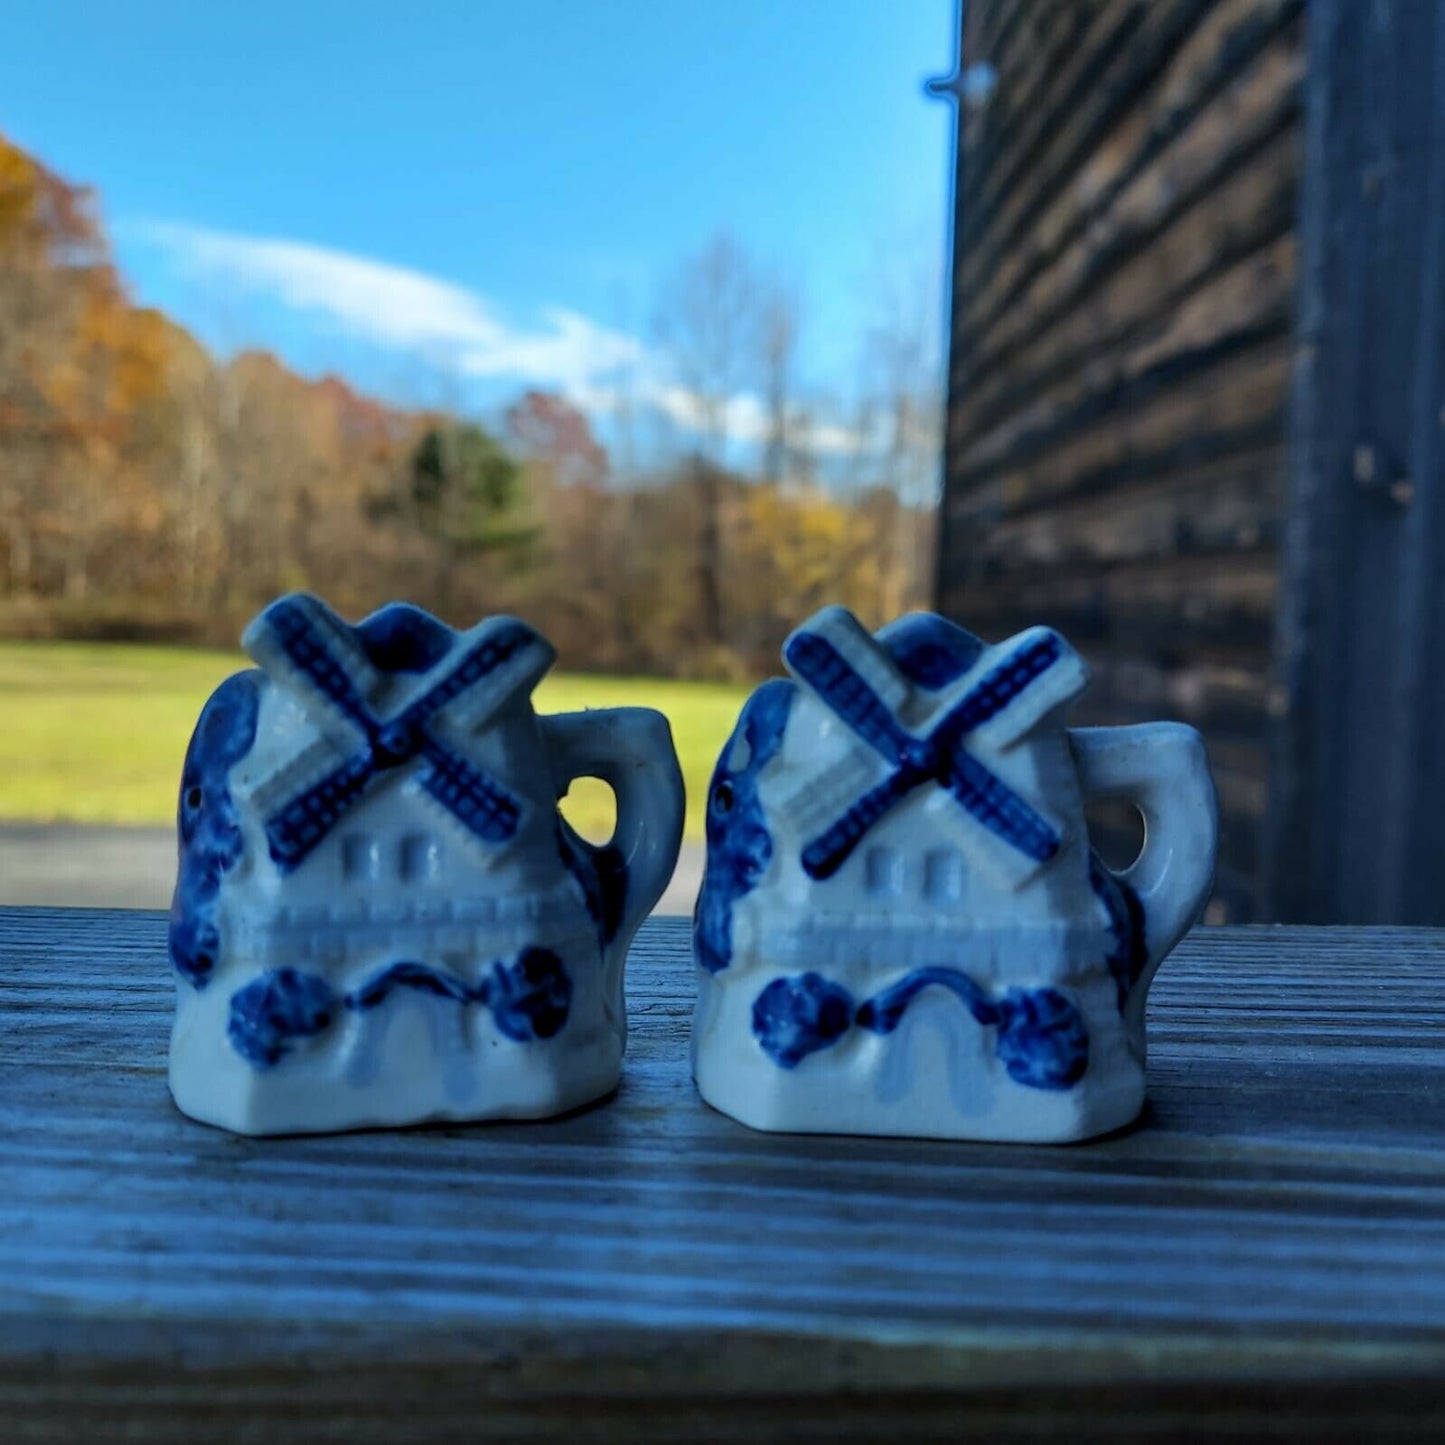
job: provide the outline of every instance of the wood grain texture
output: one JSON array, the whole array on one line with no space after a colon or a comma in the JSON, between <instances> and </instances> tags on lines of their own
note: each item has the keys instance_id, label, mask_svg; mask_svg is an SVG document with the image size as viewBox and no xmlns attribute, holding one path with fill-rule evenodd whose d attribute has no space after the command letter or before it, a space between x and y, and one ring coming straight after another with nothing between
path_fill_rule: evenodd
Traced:
<instances>
[{"instance_id":1,"label":"wood grain texture","mask_svg":"<svg viewBox=\"0 0 1445 1445\"><path fill-rule=\"evenodd\" d=\"M998 56L998 88L986 108L960 118L945 492L938 529L938 608L990 639L1050 621L1084 649L1098 677L1088 719L1109 724L1170 716L1202 726L1209 742L1247 741L1262 760L1275 700L1268 687L1277 624L1279 554L1291 460L1286 445L1300 266L1297 226L1309 8L1298 0L1083 0L1061 12L1022 0L969 0L962 63ZM1224 794L1225 887L1215 901L1233 919L1255 916L1262 894L1258 779L1233 775ZM1211 693L1220 667L1252 677L1251 687L1231 689L1228 718L1184 701ZM1148 714L1108 684L1136 672L1156 675L1152 695L1164 708ZM1016 48L1041 15L1049 15L1027 56Z\"/></svg>"},{"instance_id":2,"label":"wood grain texture","mask_svg":"<svg viewBox=\"0 0 1445 1445\"><path fill-rule=\"evenodd\" d=\"M181 1118L165 1093L165 1051L173 994L160 915L8 910L0 920L0 1437L8 1441L569 1438L929 1439L1218 1435L1371 1438L1445 1428L1445 935L1420 931L1230 930L1196 932L1164 967L1151 1000L1150 1111L1141 1126L1093 1145L1054 1149L757 1135L700 1105L689 1079L687 1045L693 989L686 924L662 919L645 927L628 966L632 1039L621 1091L609 1102L559 1121L266 1141L236 1139Z\"/></svg>"},{"instance_id":3,"label":"wood grain texture","mask_svg":"<svg viewBox=\"0 0 1445 1445\"><path fill-rule=\"evenodd\" d=\"M1427 0L1372 6L1321 0L1310 8L1311 85L1300 236L1302 258L1278 655L1282 707L1272 768L1274 833L1267 846L1268 890L1277 915L1305 921L1445 923L1445 750L1438 744L1445 680L1437 661L1445 649L1445 230L1445 7Z\"/></svg>"}]
</instances>

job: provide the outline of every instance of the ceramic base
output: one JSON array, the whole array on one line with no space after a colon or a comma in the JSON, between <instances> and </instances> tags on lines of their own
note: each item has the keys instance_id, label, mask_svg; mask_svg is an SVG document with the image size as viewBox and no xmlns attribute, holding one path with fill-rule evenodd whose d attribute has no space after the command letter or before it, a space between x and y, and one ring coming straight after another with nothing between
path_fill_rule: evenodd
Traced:
<instances>
[{"instance_id":1,"label":"ceramic base","mask_svg":"<svg viewBox=\"0 0 1445 1445\"><path fill-rule=\"evenodd\" d=\"M227 1041L232 1000L249 973L239 968L199 992L182 983L171 1041L169 1081L175 1104L191 1118L239 1133L256 1136L337 1131L428 1123L542 1118L575 1109L609 1094L619 1082L625 1039L615 1019L618 1006L604 1007L599 964L572 964L573 992L566 1024L552 1037L519 1041L504 1034L489 1009L418 990L399 989L371 1012L353 1012L341 1004L333 1008L328 1026L315 1038L296 1040L276 1062L259 1068ZM261 976L259 964L248 976Z\"/></svg>"},{"instance_id":2,"label":"ceramic base","mask_svg":"<svg viewBox=\"0 0 1445 1445\"><path fill-rule=\"evenodd\" d=\"M1139 1117L1145 1099L1145 1070L1117 1008L1115 983L1106 973L1067 992L1082 1013L1089 1032L1088 1068L1070 1088L1040 1088L1015 1081L1000 1060L992 1030L980 1027L945 990L929 990L914 1001L896 1030L883 1038L860 1027L788 1068L781 1067L759 1047L752 1024L753 1000L771 978L791 975L759 966L746 972L750 987L722 987L705 973L699 978L702 999L695 1036L694 1075L704 1102L744 1124L761 1131L1041 1143L1077 1142L1120 1129Z\"/></svg>"}]
</instances>

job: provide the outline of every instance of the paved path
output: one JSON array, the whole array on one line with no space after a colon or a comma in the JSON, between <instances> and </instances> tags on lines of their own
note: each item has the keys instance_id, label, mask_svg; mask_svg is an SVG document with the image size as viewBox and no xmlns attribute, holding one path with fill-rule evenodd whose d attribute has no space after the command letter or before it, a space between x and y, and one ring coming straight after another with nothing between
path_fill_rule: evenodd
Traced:
<instances>
[{"instance_id":1,"label":"paved path","mask_svg":"<svg viewBox=\"0 0 1445 1445\"><path fill-rule=\"evenodd\" d=\"M174 833L168 829L68 825L0 824L0 904L152 909L168 907L175 874L176 848ZM660 914L690 914L702 874L703 845L687 842L683 847L676 872L656 911Z\"/></svg>"}]
</instances>

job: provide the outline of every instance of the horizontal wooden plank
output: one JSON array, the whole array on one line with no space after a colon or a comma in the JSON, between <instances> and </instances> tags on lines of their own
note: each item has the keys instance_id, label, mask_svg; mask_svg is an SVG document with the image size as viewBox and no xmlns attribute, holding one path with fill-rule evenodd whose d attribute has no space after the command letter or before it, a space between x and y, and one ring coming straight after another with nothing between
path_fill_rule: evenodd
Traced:
<instances>
[{"instance_id":1,"label":"horizontal wooden plank","mask_svg":"<svg viewBox=\"0 0 1445 1445\"><path fill-rule=\"evenodd\" d=\"M1182 379L1163 375L1134 385L1093 417L1077 417L1073 432L1046 451L1047 439L1034 439L1026 455L1004 467L973 474L960 470L949 476L945 502L951 539L970 521L991 527L1004 517L1177 470L1280 445L1284 428L1284 401L1292 359L1284 333L1258 345L1229 350ZM950 418L951 433L959 420Z\"/></svg>"},{"instance_id":2,"label":"horizontal wooden plank","mask_svg":"<svg viewBox=\"0 0 1445 1445\"><path fill-rule=\"evenodd\" d=\"M1140 198L1142 215L1116 217L1120 229L1093 227L1074 249L1038 279L1026 298L1010 308L995 327L973 331L964 317L972 378L1010 372L1020 352L1058 321L1069 319L1076 308L1089 303L1120 268L1144 257L1159 264L1152 276L1158 316L1187 300L1195 286L1210 280L1248 251L1240 241L1264 235L1278 237L1292 229L1293 194L1298 172L1298 136L1296 128L1284 126L1282 114L1262 148L1239 156L1239 169L1215 173L1196 193L1197 204L1181 205L1174 185L1165 179ZM1193 286L1180 286L1172 303L1165 304L1172 285L1171 272L1164 268L1176 260L1197 279ZM1210 205L1216 180L1227 202L1249 206L1259 197L1258 210L1213 213ZM1167 236L1170 244L1155 258L1152 250ZM1133 328L1126 324L1118 330L1126 342ZM1120 200L1121 207L1137 193L1137 189ZM1017 379L1021 387L1027 373L1022 371ZM1294 103L1281 101L1281 112ZM1170 227L1184 230L1170 237Z\"/></svg>"},{"instance_id":3,"label":"horizontal wooden plank","mask_svg":"<svg viewBox=\"0 0 1445 1445\"><path fill-rule=\"evenodd\" d=\"M1214 926L1247 923L1257 916L1259 904L1258 883L1252 872L1245 872L1222 861L1217 869L1213 893L1205 912L1205 923ZM1321 1424L1321 1439L1329 1438L1331 1431L1344 1431L1347 1436L1354 1427L1349 1421L1339 1421L1329 1425Z\"/></svg>"},{"instance_id":4,"label":"horizontal wooden plank","mask_svg":"<svg viewBox=\"0 0 1445 1445\"><path fill-rule=\"evenodd\" d=\"M1096 357L1127 342L1168 315L1216 277L1293 231L1298 177L1296 135L1282 134L1223 178L1206 203L1186 211L1111 272L1063 292L1057 311L1041 316L1005 358L974 359L958 397L967 430L983 430L1043 389L1089 367ZM959 314L960 343L967 343L968 317Z\"/></svg>"},{"instance_id":5,"label":"horizontal wooden plank","mask_svg":"<svg viewBox=\"0 0 1445 1445\"><path fill-rule=\"evenodd\" d=\"M1201 644L1214 640L1235 647L1267 648L1272 637L1277 588L1277 566L1273 551L1239 555L1223 568L1213 558L1181 559L1165 565L1147 564L1076 573L1047 568L1001 581L998 575L944 585L941 600L944 611L985 636L1005 636L1030 623L1053 626L1079 645L1103 643L1120 652L1178 662Z\"/></svg>"},{"instance_id":6,"label":"horizontal wooden plank","mask_svg":"<svg viewBox=\"0 0 1445 1445\"><path fill-rule=\"evenodd\" d=\"M1249 551L1278 544L1286 455L1283 448L1276 447L1063 502L1054 507L1000 520L989 532L984 545L992 562L1001 570L1159 560L1183 556Z\"/></svg>"},{"instance_id":7,"label":"horizontal wooden plank","mask_svg":"<svg viewBox=\"0 0 1445 1445\"><path fill-rule=\"evenodd\" d=\"M1251 1L1238 25L1246 44L1241 53L1207 24L1193 38L1208 55L1207 75L1200 81L1189 45L1180 53L1184 92L1173 109L1159 115L1142 99L1131 123L1093 153L1081 153L1077 171L1059 180L1048 210L991 259L963 257L964 324L980 359L997 357L1088 287L1096 286L1108 271L1200 204L1287 128L1296 128L1304 60L1298 24L1281 30L1282 21L1298 10L1297 0L1285 0L1262 7ZM1281 168L1295 173L1300 165L1298 135ZM1275 38L1256 54L1252 48L1270 34Z\"/></svg>"},{"instance_id":8,"label":"horizontal wooden plank","mask_svg":"<svg viewBox=\"0 0 1445 1445\"><path fill-rule=\"evenodd\" d=\"M1061 68L1060 86L1053 97L1042 101L1033 119L1036 131L1029 141L1015 142L1008 166L997 167L991 185L973 200L977 229L964 231L963 278L966 289L973 292L980 275L987 274L1054 195L1119 122L1209 8L1210 0L1162 0L1158 3L1103 8L1098 23Z\"/></svg>"},{"instance_id":9,"label":"horizontal wooden plank","mask_svg":"<svg viewBox=\"0 0 1445 1445\"><path fill-rule=\"evenodd\" d=\"M633 1034L622 1090L607 1104L549 1123L262 1141L234 1139L183 1120L165 1097L164 1060L172 997L159 914L0 912L0 1139L8 1172L0 1203L0 1422L6 1439L382 1439L562 1433L574 1439L726 1438L746 1426L765 1438L956 1438L961 1420L993 1439L1067 1429L1073 1438L1115 1437L1170 1421L1259 1428L1267 1400L1272 1434L1315 1439L1322 1423L1378 1424L1396 1386L1436 1409L1445 1385L1445 1117L1433 1105L1445 1080L1445 936L1434 932L1271 929L1196 933L1163 969L1151 1000L1151 1109L1142 1126L1083 1148L999 1147L755 1134L699 1105L686 1072L691 973L685 923L648 924L629 965Z\"/></svg>"},{"instance_id":10,"label":"horizontal wooden plank","mask_svg":"<svg viewBox=\"0 0 1445 1445\"><path fill-rule=\"evenodd\" d=\"M972 8L965 9L971 34L965 64L986 63L994 68L995 87L986 107L961 109L961 118L968 128L969 161L962 198L969 200L983 192L997 163L1011 160L1020 126L1030 121L1043 86L1056 74L1060 60L1068 55L1091 20L1094 0L1070 0L1047 8L1013 4L988 7L982 18L975 21ZM987 34L989 25L999 29L996 39Z\"/></svg>"},{"instance_id":11,"label":"horizontal wooden plank","mask_svg":"<svg viewBox=\"0 0 1445 1445\"><path fill-rule=\"evenodd\" d=\"M1158 311L1154 323L1117 349L1099 348L1084 365L1029 398L1015 413L965 438L959 460L965 476L982 474L1045 449L1077 427L1128 406L1171 381L1214 366L1248 347L1285 334L1294 311L1295 241L1287 232L1261 251L1235 264L1176 306ZM970 408L962 407L963 428L969 428Z\"/></svg>"},{"instance_id":12,"label":"horizontal wooden plank","mask_svg":"<svg viewBox=\"0 0 1445 1445\"><path fill-rule=\"evenodd\" d=\"M1066 26L1050 27L1042 45L1035 28L1027 53L1021 49L1020 61L1035 60L1030 70L1016 69L980 116L978 165L970 169L959 232L960 258L966 267L982 229L994 219L1004 197L1036 166L1053 136L1048 119L1066 116L1087 98L1099 77L1114 63L1144 21L1145 0L1095 0L1073 12ZM1036 27L1051 18L1043 6L1019 6ZM960 277L971 284L972 278L965 269Z\"/></svg>"},{"instance_id":13,"label":"horizontal wooden plank","mask_svg":"<svg viewBox=\"0 0 1445 1445\"><path fill-rule=\"evenodd\" d=\"M1236 666L1194 659L1179 665L1165 666L1150 658L1090 650L1089 663L1094 682L1089 697L1107 710L1109 722L1133 722L1159 718L1174 718L1200 728L1211 738L1259 738L1269 713L1268 657L1258 649Z\"/></svg>"},{"instance_id":14,"label":"horizontal wooden plank","mask_svg":"<svg viewBox=\"0 0 1445 1445\"><path fill-rule=\"evenodd\" d=\"M1262 819L1266 810L1268 793L1267 776L1264 770L1241 771L1224 765L1216 754L1211 760L1221 812L1253 820Z\"/></svg>"}]
</instances>

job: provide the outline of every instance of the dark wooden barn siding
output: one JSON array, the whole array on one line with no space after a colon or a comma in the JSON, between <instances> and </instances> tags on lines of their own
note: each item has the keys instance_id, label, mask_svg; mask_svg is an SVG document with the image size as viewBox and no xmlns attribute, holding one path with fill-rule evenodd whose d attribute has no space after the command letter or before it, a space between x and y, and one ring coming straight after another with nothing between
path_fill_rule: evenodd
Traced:
<instances>
[{"instance_id":1,"label":"dark wooden barn siding","mask_svg":"<svg viewBox=\"0 0 1445 1445\"><path fill-rule=\"evenodd\" d=\"M1206 732L1222 800L1222 859L1213 917L1249 917L1257 899L1260 821L1265 807L1270 658L1276 608L1297 256L1295 229L1305 57L1301 0L969 0L962 60L996 67L997 89L981 111L961 114L946 493L940 527L939 604L950 615L990 638L1038 621L1055 625L1088 655L1095 677L1085 720L1102 723L1180 717Z\"/></svg>"}]
</instances>

